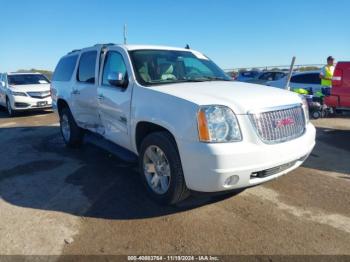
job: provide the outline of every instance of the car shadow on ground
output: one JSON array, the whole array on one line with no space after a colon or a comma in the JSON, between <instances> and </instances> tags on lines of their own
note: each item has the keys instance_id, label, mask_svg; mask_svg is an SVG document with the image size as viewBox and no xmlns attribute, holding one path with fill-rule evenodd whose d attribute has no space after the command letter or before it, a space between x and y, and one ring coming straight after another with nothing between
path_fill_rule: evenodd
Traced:
<instances>
[{"instance_id":1,"label":"car shadow on ground","mask_svg":"<svg viewBox=\"0 0 350 262\"><path fill-rule=\"evenodd\" d=\"M51 109L39 110L33 110L20 112L16 112L16 116L14 117L10 117L7 112L7 110L3 107L0 106L0 119L3 118L12 118L14 119L22 117L28 117L36 115L44 115L52 113L52 111Z\"/></svg>"},{"instance_id":2,"label":"car shadow on ground","mask_svg":"<svg viewBox=\"0 0 350 262\"><path fill-rule=\"evenodd\" d=\"M194 196L176 206L161 206L152 201L148 196L142 184L135 164L123 162L109 153L90 144L86 144L80 149L69 149L64 146L57 127L46 127L6 128L0 129L0 142L6 147L11 147L6 158L0 156L0 197L9 203L17 206L42 210L58 211L80 216L109 219L136 219L156 217L182 212L220 201L237 194L233 192L229 194L216 196L208 195ZM2 163L2 161L16 161L12 163Z\"/></svg>"},{"instance_id":3,"label":"car shadow on ground","mask_svg":"<svg viewBox=\"0 0 350 262\"><path fill-rule=\"evenodd\" d=\"M350 176L350 130L343 130L324 128L317 128L317 138L316 145L313 151L310 156L303 165L305 167L311 168L324 171L335 172Z\"/></svg>"}]
</instances>

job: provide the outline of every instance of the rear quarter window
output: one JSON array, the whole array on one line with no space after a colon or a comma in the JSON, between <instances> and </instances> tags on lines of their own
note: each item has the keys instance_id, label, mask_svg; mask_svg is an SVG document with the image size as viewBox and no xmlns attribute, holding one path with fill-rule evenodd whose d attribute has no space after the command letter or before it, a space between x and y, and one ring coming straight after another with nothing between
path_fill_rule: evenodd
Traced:
<instances>
[{"instance_id":1,"label":"rear quarter window","mask_svg":"<svg viewBox=\"0 0 350 262\"><path fill-rule=\"evenodd\" d=\"M52 80L55 81L70 81L72 77L76 64L78 56L79 55L73 55L75 56L70 56L62 58L59 62L54 72Z\"/></svg>"}]
</instances>

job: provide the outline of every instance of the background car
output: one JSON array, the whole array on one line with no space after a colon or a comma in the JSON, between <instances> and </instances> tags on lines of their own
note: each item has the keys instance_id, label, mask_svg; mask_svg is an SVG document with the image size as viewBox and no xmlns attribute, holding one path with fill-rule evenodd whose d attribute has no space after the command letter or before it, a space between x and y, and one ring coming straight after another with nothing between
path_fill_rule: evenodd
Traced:
<instances>
[{"instance_id":1,"label":"background car","mask_svg":"<svg viewBox=\"0 0 350 262\"><path fill-rule=\"evenodd\" d=\"M290 81L290 89L292 90L298 88L308 89L312 89L313 92L321 91L322 86L321 85L321 81L319 75L320 75L320 71L309 71L305 72L297 72L293 73L293 74ZM287 73L284 77L278 80L266 82L266 85L281 88L285 88L285 86L287 79Z\"/></svg>"},{"instance_id":2,"label":"background car","mask_svg":"<svg viewBox=\"0 0 350 262\"><path fill-rule=\"evenodd\" d=\"M14 116L18 111L35 110L51 108L52 104L51 94L50 89L50 81L43 75L39 73L4 73L0 75L0 106L5 106L10 116Z\"/></svg>"},{"instance_id":3,"label":"background car","mask_svg":"<svg viewBox=\"0 0 350 262\"><path fill-rule=\"evenodd\" d=\"M286 72L280 71L266 71L259 74L258 77L244 81L246 82L260 84L264 84L269 81L275 81L280 79L286 76L287 74Z\"/></svg>"},{"instance_id":4,"label":"background car","mask_svg":"<svg viewBox=\"0 0 350 262\"><path fill-rule=\"evenodd\" d=\"M249 80L255 79L262 73L259 71L251 70L253 71L247 71L239 72L238 76L237 76L236 80L242 82L247 82Z\"/></svg>"}]
</instances>

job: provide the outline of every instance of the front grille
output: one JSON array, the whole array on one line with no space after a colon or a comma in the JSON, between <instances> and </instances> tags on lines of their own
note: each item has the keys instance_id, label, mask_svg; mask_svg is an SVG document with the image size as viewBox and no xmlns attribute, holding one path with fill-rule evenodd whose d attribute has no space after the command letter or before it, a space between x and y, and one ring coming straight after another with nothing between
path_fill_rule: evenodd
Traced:
<instances>
[{"instance_id":1,"label":"front grille","mask_svg":"<svg viewBox=\"0 0 350 262\"><path fill-rule=\"evenodd\" d=\"M305 130L305 117L304 112L302 106L298 104L284 107L273 110L274 109L261 112L251 113L249 115L252 123L258 135L263 142L271 144L275 143L279 143L291 140L301 136Z\"/></svg>"},{"instance_id":2,"label":"front grille","mask_svg":"<svg viewBox=\"0 0 350 262\"><path fill-rule=\"evenodd\" d=\"M50 97L50 91L46 91L42 92L28 92L27 94L33 98L43 99L44 98Z\"/></svg>"}]
</instances>

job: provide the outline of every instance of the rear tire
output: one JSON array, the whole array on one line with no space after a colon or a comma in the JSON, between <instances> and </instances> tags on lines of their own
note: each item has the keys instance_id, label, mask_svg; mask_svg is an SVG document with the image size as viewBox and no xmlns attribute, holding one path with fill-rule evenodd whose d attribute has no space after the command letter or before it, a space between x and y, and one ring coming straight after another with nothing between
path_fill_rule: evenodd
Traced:
<instances>
[{"instance_id":1,"label":"rear tire","mask_svg":"<svg viewBox=\"0 0 350 262\"><path fill-rule=\"evenodd\" d=\"M312 118L315 119L315 120L320 118L321 116L321 112L319 111L313 111L311 114Z\"/></svg>"},{"instance_id":2,"label":"rear tire","mask_svg":"<svg viewBox=\"0 0 350 262\"><path fill-rule=\"evenodd\" d=\"M60 128L61 134L65 143L68 147L78 147L82 144L84 135L84 130L79 127L78 126L75 121L68 107L66 107L61 110L59 115L60 117Z\"/></svg>"},{"instance_id":3,"label":"rear tire","mask_svg":"<svg viewBox=\"0 0 350 262\"><path fill-rule=\"evenodd\" d=\"M182 168L182 166L176 143L173 138L168 132L163 131L149 134L142 142L140 150L139 160L140 174L147 190L151 197L157 202L164 205L172 205L180 202L188 197L190 193L186 186Z\"/></svg>"},{"instance_id":4,"label":"rear tire","mask_svg":"<svg viewBox=\"0 0 350 262\"><path fill-rule=\"evenodd\" d=\"M11 103L9 99L7 97L6 102L6 108L9 116L11 117L15 117L16 115L16 111L12 109Z\"/></svg>"}]
</instances>

